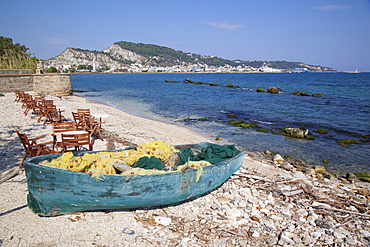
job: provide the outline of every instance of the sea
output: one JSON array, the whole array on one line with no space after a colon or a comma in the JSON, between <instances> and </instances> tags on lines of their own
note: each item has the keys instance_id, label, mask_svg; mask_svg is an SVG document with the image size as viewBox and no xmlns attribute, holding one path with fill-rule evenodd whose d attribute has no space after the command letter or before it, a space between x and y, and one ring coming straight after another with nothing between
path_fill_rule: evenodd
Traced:
<instances>
[{"instance_id":1,"label":"sea","mask_svg":"<svg viewBox=\"0 0 370 247\"><path fill-rule=\"evenodd\" d=\"M270 151L292 159L299 159L312 166L322 165L334 173L361 172L370 172L370 73L312 73L130 73L108 74L75 74L70 76L73 89L80 92L76 94L98 103L109 105L125 112L145 118L181 125L213 140L233 144L247 151L256 152ZM286 126L291 127L308 129L315 140L296 139L275 133ZM261 132L253 128L240 128L228 123L237 120L256 124L261 128L268 129L268 132ZM280 93L257 92L256 88L266 88L275 87L282 89ZM359 140L361 144L340 145L335 141L344 139ZM302 96L293 95L296 90L310 94L321 93L322 97ZM195 82L218 84L214 86L200 84L184 83L185 78ZM315 132L319 129L327 129L327 134ZM230 118L230 114L234 114L234 118ZM235 87L225 87L230 84Z\"/></svg>"}]
</instances>

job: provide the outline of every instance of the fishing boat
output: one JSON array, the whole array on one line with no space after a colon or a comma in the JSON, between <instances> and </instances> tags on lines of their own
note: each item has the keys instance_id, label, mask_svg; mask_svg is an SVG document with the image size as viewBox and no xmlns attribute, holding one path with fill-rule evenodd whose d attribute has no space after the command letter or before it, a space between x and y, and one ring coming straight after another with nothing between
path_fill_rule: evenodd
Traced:
<instances>
[{"instance_id":1,"label":"fishing boat","mask_svg":"<svg viewBox=\"0 0 370 247\"><path fill-rule=\"evenodd\" d=\"M26 174L28 187L28 194L27 196L28 206L32 212L42 216L53 216L86 211L118 210L140 208L145 208L179 203L202 195L221 185L241 167L243 162L244 153L238 150L236 155L221 162L203 167L201 175L197 174L198 170L194 169L188 169L181 171L160 174L146 175L130 175L126 176L118 175L111 175L103 176L99 179L93 178L87 173L76 172L40 165L39 163L46 160L50 161L57 158L62 154L51 154L34 157L26 160L24 166ZM202 148L212 145L209 143L202 143L174 146L178 149L189 148ZM82 155L86 153L93 153L97 151L75 153L75 155Z\"/></svg>"}]
</instances>

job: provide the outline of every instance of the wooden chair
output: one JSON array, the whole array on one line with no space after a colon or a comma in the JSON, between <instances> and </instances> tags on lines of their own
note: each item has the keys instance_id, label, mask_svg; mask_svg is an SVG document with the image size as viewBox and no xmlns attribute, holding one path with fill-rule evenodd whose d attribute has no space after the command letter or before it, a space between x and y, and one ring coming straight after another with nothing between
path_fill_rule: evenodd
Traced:
<instances>
[{"instance_id":1,"label":"wooden chair","mask_svg":"<svg viewBox=\"0 0 370 247\"><path fill-rule=\"evenodd\" d=\"M39 114L39 107L37 103L33 98L31 95L27 94L24 95L24 100L23 100L25 111L24 110L24 115L27 115L31 109L34 114Z\"/></svg>"},{"instance_id":2,"label":"wooden chair","mask_svg":"<svg viewBox=\"0 0 370 247\"><path fill-rule=\"evenodd\" d=\"M22 97L20 101L18 101L22 103L22 108L26 108L26 99L29 99L27 98L32 97L30 94L26 93L22 93L22 96L20 97Z\"/></svg>"},{"instance_id":3,"label":"wooden chair","mask_svg":"<svg viewBox=\"0 0 370 247\"><path fill-rule=\"evenodd\" d=\"M78 130L81 130L88 131L91 137L93 137L97 139L100 139L104 141L102 133L105 130L100 126L105 122L99 122L91 115L87 112L79 111L81 112L74 113L76 112L72 112L73 117Z\"/></svg>"},{"instance_id":4,"label":"wooden chair","mask_svg":"<svg viewBox=\"0 0 370 247\"><path fill-rule=\"evenodd\" d=\"M94 141L95 140L91 139L89 133L73 134L65 134L61 133L62 140L61 144L62 150L62 152L67 152L71 151L73 152L80 151L84 150L93 151L93 147ZM70 149L73 148L72 150Z\"/></svg>"},{"instance_id":5,"label":"wooden chair","mask_svg":"<svg viewBox=\"0 0 370 247\"><path fill-rule=\"evenodd\" d=\"M25 133L20 133L17 129L16 131L18 136L25 150L26 155L24 157L21 163L20 168L23 168L23 164L26 159L28 156L32 157L46 154L57 153L53 148L55 146L54 141L45 142L41 143L37 143L37 140L44 137L45 136L40 136L35 138L29 139Z\"/></svg>"},{"instance_id":6,"label":"wooden chair","mask_svg":"<svg viewBox=\"0 0 370 247\"><path fill-rule=\"evenodd\" d=\"M101 132L105 130L100 126L105 122L99 122L92 116L88 114L80 114L81 121L83 129L89 132L91 136L97 139L101 139L103 142L104 140Z\"/></svg>"},{"instance_id":7,"label":"wooden chair","mask_svg":"<svg viewBox=\"0 0 370 247\"><path fill-rule=\"evenodd\" d=\"M56 146L55 149L61 148L62 146L62 141L58 142L57 134L59 133L63 133L69 131L76 131L77 129L74 122L70 121L66 122L53 122L52 125L53 132L52 137L53 135L53 140Z\"/></svg>"},{"instance_id":8,"label":"wooden chair","mask_svg":"<svg viewBox=\"0 0 370 247\"><path fill-rule=\"evenodd\" d=\"M15 90L15 97L16 95L14 102L23 102L25 92L20 90Z\"/></svg>"},{"instance_id":9,"label":"wooden chair","mask_svg":"<svg viewBox=\"0 0 370 247\"><path fill-rule=\"evenodd\" d=\"M63 120L62 111L57 109L55 105L47 105L49 104L44 105L39 103L38 105L40 110L40 116L37 121L38 122L40 122L43 117L45 117L44 124L50 124L53 122L60 122Z\"/></svg>"}]
</instances>

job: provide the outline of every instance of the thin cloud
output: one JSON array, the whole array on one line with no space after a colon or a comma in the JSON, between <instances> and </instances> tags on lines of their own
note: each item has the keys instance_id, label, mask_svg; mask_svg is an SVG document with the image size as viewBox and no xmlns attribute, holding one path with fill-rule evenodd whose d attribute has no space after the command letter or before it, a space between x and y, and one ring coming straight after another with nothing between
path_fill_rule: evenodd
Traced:
<instances>
[{"instance_id":1,"label":"thin cloud","mask_svg":"<svg viewBox=\"0 0 370 247\"><path fill-rule=\"evenodd\" d=\"M344 9L348 9L352 7L348 5L328 5L324 6L314 7L314 9L315 9L326 11L332 11Z\"/></svg>"},{"instance_id":2,"label":"thin cloud","mask_svg":"<svg viewBox=\"0 0 370 247\"><path fill-rule=\"evenodd\" d=\"M64 46L68 44L68 39L55 37L50 37L46 38L46 43L49 45L61 46L62 45Z\"/></svg>"},{"instance_id":3,"label":"thin cloud","mask_svg":"<svg viewBox=\"0 0 370 247\"><path fill-rule=\"evenodd\" d=\"M243 27L245 25L239 24L230 24L225 21L223 22L202 22L205 24L222 29L231 31L235 31Z\"/></svg>"}]
</instances>

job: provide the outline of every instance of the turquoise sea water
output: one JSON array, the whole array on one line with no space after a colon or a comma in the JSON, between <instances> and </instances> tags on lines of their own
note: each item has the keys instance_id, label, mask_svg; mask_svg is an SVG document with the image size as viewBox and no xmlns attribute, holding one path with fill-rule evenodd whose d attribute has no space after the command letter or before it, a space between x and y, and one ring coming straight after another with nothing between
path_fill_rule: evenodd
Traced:
<instances>
[{"instance_id":1,"label":"turquoise sea water","mask_svg":"<svg viewBox=\"0 0 370 247\"><path fill-rule=\"evenodd\" d=\"M335 142L341 139L350 139L361 140L370 135L370 73L358 73L354 74L338 73L308 73L292 74L288 73L270 74L263 73L257 74L212 74L202 73L187 74L175 73L144 74L90 74L72 75L71 80L74 90L87 91L80 95L96 102L110 105L127 112L146 117L185 125L199 133L213 138L217 136L242 147L246 150L261 151L269 150L282 155L289 155L294 159L302 159L311 164L327 166L332 171L338 170L343 171L370 172L370 143L366 142L356 145L341 146ZM303 127L309 129L316 140L298 140L275 134L258 132L254 129L237 128L228 124L230 120L241 120L252 122L256 121L262 128L277 129L285 126L294 127ZM279 87L283 92L279 94L261 93L256 92L257 87L266 89L270 87ZM219 84L214 86L169 82L164 81L182 81L187 78L193 81ZM323 97L306 97L293 95L293 91L302 91L310 94L317 93L322 93ZM328 130L329 134L321 134L311 131L323 128ZM228 84L238 85L241 89L223 87ZM236 114L237 119L230 119L226 116L231 113ZM204 116L208 121L195 121ZM329 160L328 164L323 163L324 159Z\"/></svg>"}]
</instances>

